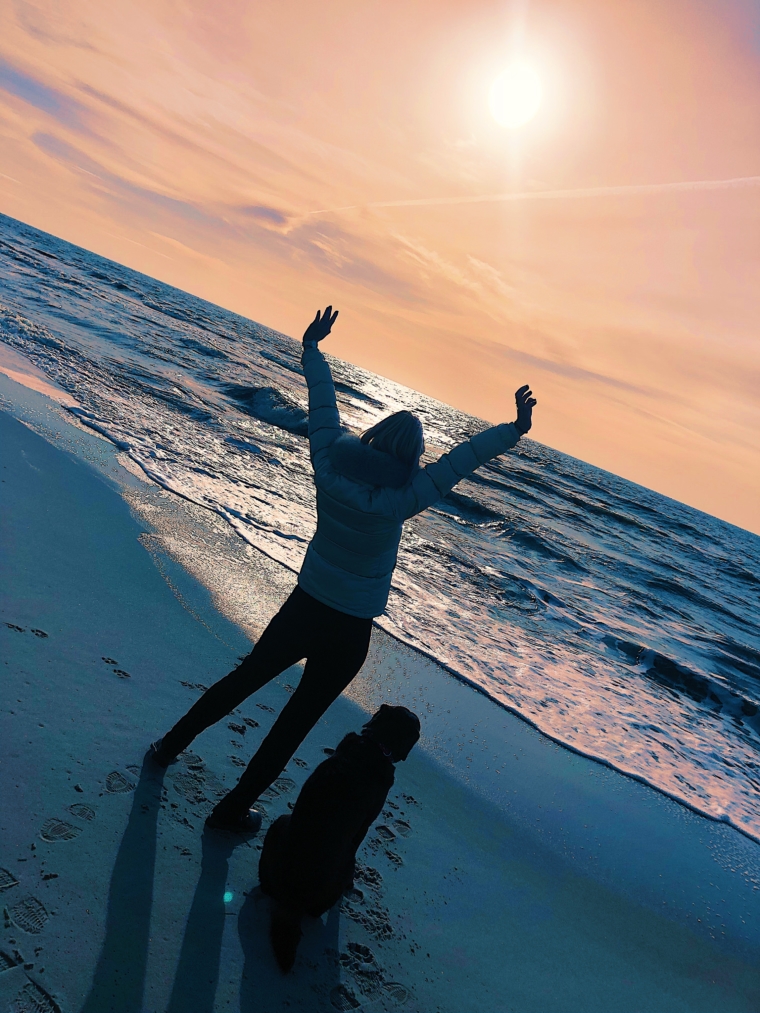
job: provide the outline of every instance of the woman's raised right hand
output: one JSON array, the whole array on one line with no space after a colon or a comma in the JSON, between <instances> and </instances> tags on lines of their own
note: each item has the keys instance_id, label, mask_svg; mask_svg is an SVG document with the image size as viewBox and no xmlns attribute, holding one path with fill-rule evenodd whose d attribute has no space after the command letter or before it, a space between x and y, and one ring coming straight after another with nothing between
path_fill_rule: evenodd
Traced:
<instances>
[{"instance_id":1,"label":"woman's raised right hand","mask_svg":"<svg viewBox=\"0 0 760 1013\"><path fill-rule=\"evenodd\" d=\"M339 311L332 312L332 306L328 305L323 313L317 311L316 316L306 330L303 336L303 344L311 346L316 345L329 334L336 319Z\"/></svg>"}]
</instances>

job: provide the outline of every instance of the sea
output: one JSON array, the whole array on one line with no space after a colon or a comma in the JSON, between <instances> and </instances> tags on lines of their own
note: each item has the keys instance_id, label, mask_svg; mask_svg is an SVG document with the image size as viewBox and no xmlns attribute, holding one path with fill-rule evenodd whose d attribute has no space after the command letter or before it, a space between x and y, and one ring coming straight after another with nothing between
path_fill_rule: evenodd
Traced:
<instances>
[{"instance_id":1,"label":"sea","mask_svg":"<svg viewBox=\"0 0 760 1013\"><path fill-rule=\"evenodd\" d=\"M387 633L437 660L454 677L466 680L558 742L649 784L685 804L760 841L760 537L527 438L514 450L484 466L433 507L406 524L388 608L376 621ZM77 401L71 415L112 441L154 483L222 517L240 538L296 573L315 527L315 498L307 441L307 395L297 340L7 217L0 215L0 339L33 362ZM329 355L343 425L359 433L392 411L410 409L422 419L427 440L425 464L489 424L434 399Z\"/></svg>"}]
</instances>

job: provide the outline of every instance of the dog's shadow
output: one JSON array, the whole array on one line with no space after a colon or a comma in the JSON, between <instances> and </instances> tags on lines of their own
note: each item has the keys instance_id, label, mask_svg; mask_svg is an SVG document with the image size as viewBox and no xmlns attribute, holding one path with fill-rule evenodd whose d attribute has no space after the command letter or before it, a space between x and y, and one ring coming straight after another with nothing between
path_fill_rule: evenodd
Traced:
<instances>
[{"instance_id":1,"label":"dog's shadow","mask_svg":"<svg viewBox=\"0 0 760 1013\"><path fill-rule=\"evenodd\" d=\"M269 937L271 906L270 900L257 885L249 893L238 915L238 933L245 960L240 991L240 1013L258 1013L263 1009L282 1009L288 1001L298 1008L335 1013L330 995L340 982L339 948L340 904L335 905L323 919L304 917L302 925L303 934L294 967L287 975L283 974L276 962Z\"/></svg>"}]
</instances>

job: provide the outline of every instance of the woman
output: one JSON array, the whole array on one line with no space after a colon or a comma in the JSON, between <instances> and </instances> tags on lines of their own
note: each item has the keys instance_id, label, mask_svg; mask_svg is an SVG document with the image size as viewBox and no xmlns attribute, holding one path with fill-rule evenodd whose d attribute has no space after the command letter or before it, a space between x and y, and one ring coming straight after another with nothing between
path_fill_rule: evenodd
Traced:
<instances>
[{"instance_id":1,"label":"woman","mask_svg":"<svg viewBox=\"0 0 760 1013\"><path fill-rule=\"evenodd\" d=\"M368 651L373 619L385 610L404 522L447 494L454 485L484 463L512 448L530 428L532 409L536 402L526 384L516 392L517 421L488 428L421 470L418 463L424 449L422 424L406 410L387 417L358 438L341 431L332 376L317 343L329 334L338 314L330 306L318 313L304 334L302 362L309 391L309 441L317 495L317 529L308 548L295 588L250 653L236 669L209 689L166 735L151 747L154 760L163 767L174 761L202 730L222 719L270 680L305 657L306 663L300 683L237 784L217 805L206 822L211 828L256 833L262 816L249 808L280 774L304 738L361 668Z\"/></svg>"}]
</instances>

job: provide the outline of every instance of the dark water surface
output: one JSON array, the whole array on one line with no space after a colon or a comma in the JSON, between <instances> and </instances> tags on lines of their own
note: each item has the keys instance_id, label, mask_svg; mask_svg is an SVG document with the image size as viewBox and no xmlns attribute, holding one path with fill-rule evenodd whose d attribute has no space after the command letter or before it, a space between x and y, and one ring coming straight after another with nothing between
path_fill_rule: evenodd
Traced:
<instances>
[{"instance_id":1,"label":"dark water surface","mask_svg":"<svg viewBox=\"0 0 760 1013\"><path fill-rule=\"evenodd\" d=\"M523 439L517 450L477 471L442 502L407 525L387 613L377 621L386 631L431 655L555 738L637 776L711 816L725 820L760 840L760 538L535 442ZM297 571L316 523L306 434L306 390L299 363L300 345L291 338L0 215L0 339L20 351L79 401L78 418L112 439L155 482L221 515L244 540ZM423 419L431 458L485 426L484 422L355 366L331 358L343 423L361 431L389 412L408 407Z\"/></svg>"}]
</instances>

